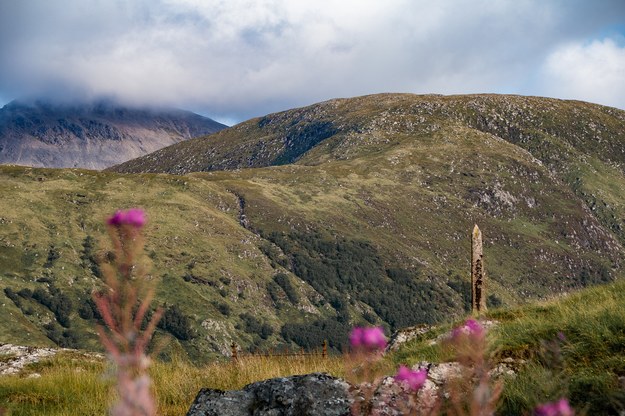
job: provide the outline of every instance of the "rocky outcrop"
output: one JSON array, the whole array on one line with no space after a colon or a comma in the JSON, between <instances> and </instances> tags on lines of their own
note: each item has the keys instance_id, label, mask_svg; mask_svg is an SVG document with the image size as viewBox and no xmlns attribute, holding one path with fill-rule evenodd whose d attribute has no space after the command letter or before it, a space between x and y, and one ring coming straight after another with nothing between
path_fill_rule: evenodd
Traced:
<instances>
[{"instance_id":1,"label":"rocky outcrop","mask_svg":"<svg viewBox=\"0 0 625 416\"><path fill-rule=\"evenodd\" d=\"M60 350L52 348L40 348L24 346L20 346L9 344L0 344L0 375L16 374L20 372L26 365L37 362L42 359L50 357L56 354Z\"/></svg>"},{"instance_id":2,"label":"rocky outcrop","mask_svg":"<svg viewBox=\"0 0 625 416\"><path fill-rule=\"evenodd\" d=\"M323 373L313 373L311 374L271 379L247 385L241 390L226 391L211 389L201 389L191 407L187 416L329 416L346 416L350 414L351 399L348 393L349 386L346 382Z\"/></svg>"},{"instance_id":3,"label":"rocky outcrop","mask_svg":"<svg viewBox=\"0 0 625 416\"><path fill-rule=\"evenodd\" d=\"M397 331L392 335L388 344L386 351L397 351L402 345L423 335L427 333L436 328L435 326L427 325L418 325L415 326L404 328Z\"/></svg>"},{"instance_id":4,"label":"rocky outcrop","mask_svg":"<svg viewBox=\"0 0 625 416\"><path fill-rule=\"evenodd\" d=\"M427 370L427 378L422 386L416 393L409 390L409 386L396 381L394 376L387 376L377 379L371 383L351 384L323 373L318 373L271 379L250 384L239 390L225 391L213 389L201 389L186 416L295 416L369 414L381 416L399 416L410 413L411 409L420 409L425 414L437 408L442 397L447 397L454 392L448 388L453 380L463 380L468 388L477 388L478 379L473 369L458 362L431 363L423 361L412 366L413 371ZM525 365L525 361L506 358L490 367L485 383L494 383L503 378L514 378L521 367ZM407 335L418 333L423 329L415 327L409 330ZM488 321L489 326L495 325L494 321Z\"/></svg>"}]
</instances>

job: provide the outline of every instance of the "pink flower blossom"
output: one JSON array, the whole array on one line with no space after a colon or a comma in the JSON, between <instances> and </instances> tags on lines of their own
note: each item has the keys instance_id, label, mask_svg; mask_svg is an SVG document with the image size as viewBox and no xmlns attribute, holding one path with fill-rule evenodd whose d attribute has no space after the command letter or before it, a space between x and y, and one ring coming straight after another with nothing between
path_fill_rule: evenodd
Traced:
<instances>
[{"instance_id":1,"label":"pink flower blossom","mask_svg":"<svg viewBox=\"0 0 625 416\"><path fill-rule=\"evenodd\" d=\"M145 213L142 209L137 208L133 208L126 211L117 210L112 216L107 219L107 224L115 227L119 227L123 225L129 225L136 228L142 228L147 222L146 218Z\"/></svg>"},{"instance_id":2,"label":"pink flower blossom","mask_svg":"<svg viewBox=\"0 0 625 416\"><path fill-rule=\"evenodd\" d=\"M467 328L471 334L481 334L484 330L480 323L474 319L470 319L465 322L465 328Z\"/></svg>"},{"instance_id":3,"label":"pink flower blossom","mask_svg":"<svg viewBox=\"0 0 625 416\"><path fill-rule=\"evenodd\" d=\"M117 210L112 216L107 219L107 224L109 225L116 226L120 226L122 223L125 216L125 215L121 210Z\"/></svg>"},{"instance_id":4,"label":"pink flower blossom","mask_svg":"<svg viewBox=\"0 0 625 416\"><path fill-rule=\"evenodd\" d=\"M144 226L146 222L146 218L145 214L143 210L138 208L133 208L126 211L125 223L133 226L137 228L140 228Z\"/></svg>"},{"instance_id":5,"label":"pink flower blossom","mask_svg":"<svg viewBox=\"0 0 625 416\"><path fill-rule=\"evenodd\" d=\"M485 331L482 325L477 321L473 319L468 319L463 326L455 328L452 332L452 338L456 339L461 336L464 335L474 338L480 338L485 335Z\"/></svg>"},{"instance_id":6,"label":"pink flower blossom","mask_svg":"<svg viewBox=\"0 0 625 416\"><path fill-rule=\"evenodd\" d=\"M358 348L362 346L362 341L364 330L364 328L360 327L356 327L354 328L353 328L349 336L350 345L354 348Z\"/></svg>"},{"instance_id":7,"label":"pink flower blossom","mask_svg":"<svg viewBox=\"0 0 625 416\"><path fill-rule=\"evenodd\" d=\"M387 341L382 328L380 327L370 327L366 328L360 327L355 327L349 335L350 345L354 348L363 348L369 350L374 350L383 349L387 346Z\"/></svg>"},{"instance_id":8,"label":"pink flower blossom","mask_svg":"<svg viewBox=\"0 0 625 416\"><path fill-rule=\"evenodd\" d=\"M418 371L411 370L411 369L403 365L401 365L397 373L394 377L396 381L401 382L408 386L411 391L418 391L424 384L427 378L427 369L422 369Z\"/></svg>"},{"instance_id":9,"label":"pink flower blossom","mask_svg":"<svg viewBox=\"0 0 625 416\"><path fill-rule=\"evenodd\" d=\"M552 402L540 405L536 407L535 412L535 416L574 416L574 412L570 406L566 398L563 398L556 402Z\"/></svg>"}]
</instances>

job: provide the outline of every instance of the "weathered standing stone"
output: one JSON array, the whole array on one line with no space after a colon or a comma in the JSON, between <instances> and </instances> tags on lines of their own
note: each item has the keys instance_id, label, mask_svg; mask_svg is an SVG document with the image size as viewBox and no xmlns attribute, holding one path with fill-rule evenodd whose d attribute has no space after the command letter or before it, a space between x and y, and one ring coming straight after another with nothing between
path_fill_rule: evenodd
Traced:
<instances>
[{"instance_id":1,"label":"weathered standing stone","mask_svg":"<svg viewBox=\"0 0 625 416\"><path fill-rule=\"evenodd\" d=\"M352 400L348 393L349 386L346 382L323 373L313 373L311 374L271 379L247 385L242 390L230 391L224 391L212 389L201 389L186 416L326 416L349 416Z\"/></svg>"},{"instance_id":2,"label":"weathered standing stone","mask_svg":"<svg viewBox=\"0 0 625 416\"><path fill-rule=\"evenodd\" d=\"M475 224L472 234L471 270L472 302L472 312L477 313L486 311L486 295L485 291L486 281L486 275L484 265L482 239L482 234L478 226Z\"/></svg>"}]
</instances>

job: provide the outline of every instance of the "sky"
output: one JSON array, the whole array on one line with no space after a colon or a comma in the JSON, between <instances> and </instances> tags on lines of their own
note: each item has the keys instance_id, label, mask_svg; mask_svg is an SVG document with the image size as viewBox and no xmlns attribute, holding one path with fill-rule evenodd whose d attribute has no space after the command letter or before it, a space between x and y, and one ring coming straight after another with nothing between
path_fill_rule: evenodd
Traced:
<instances>
[{"instance_id":1,"label":"sky","mask_svg":"<svg viewBox=\"0 0 625 416\"><path fill-rule=\"evenodd\" d=\"M0 107L14 99L71 102L107 98L131 105L167 106L191 110L231 125L258 116L334 98L389 92L454 94L475 93L498 93L532 95L583 100L625 109L625 0L182 0L0 0Z\"/></svg>"}]
</instances>

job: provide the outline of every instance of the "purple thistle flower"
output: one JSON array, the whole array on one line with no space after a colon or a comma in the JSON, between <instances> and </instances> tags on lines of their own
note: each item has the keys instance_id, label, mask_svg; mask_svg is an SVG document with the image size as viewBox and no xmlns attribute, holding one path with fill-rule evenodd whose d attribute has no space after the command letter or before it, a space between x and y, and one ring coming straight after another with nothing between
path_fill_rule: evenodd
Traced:
<instances>
[{"instance_id":1,"label":"purple thistle flower","mask_svg":"<svg viewBox=\"0 0 625 416\"><path fill-rule=\"evenodd\" d=\"M125 216L125 215L121 210L117 210L112 216L107 219L107 224L113 226L120 226L122 223Z\"/></svg>"},{"instance_id":2,"label":"purple thistle flower","mask_svg":"<svg viewBox=\"0 0 625 416\"><path fill-rule=\"evenodd\" d=\"M145 214L143 210L138 208L133 208L126 211L125 223L133 226L137 228L140 228L144 226L146 222L146 218Z\"/></svg>"},{"instance_id":3,"label":"purple thistle flower","mask_svg":"<svg viewBox=\"0 0 625 416\"><path fill-rule=\"evenodd\" d=\"M470 319L466 321L464 326L468 331L470 335L480 335L483 333L484 329L479 322L473 319Z\"/></svg>"},{"instance_id":4,"label":"purple thistle flower","mask_svg":"<svg viewBox=\"0 0 625 416\"><path fill-rule=\"evenodd\" d=\"M142 209L138 208L133 208L126 211L117 210L112 216L107 219L107 224L115 227L119 227L123 225L129 225L138 229L143 227L147 222L146 218L145 213Z\"/></svg>"},{"instance_id":5,"label":"purple thistle flower","mask_svg":"<svg viewBox=\"0 0 625 416\"><path fill-rule=\"evenodd\" d=\"M401 382L408 386L411 391L417 391L422 388L427 378L427 369L422 369L418 371L413 370L403 365L401 365L396 374L394 378L396 381Z\"/></svg>"},{"instance_id":6,"label":"purple thistle flower","mask_svg":"<svg viewBox=\"0 0 625 416\"><path fill-rule=\"evenodd\" d=\"M354 327L351 332L349 336L350 345L354 348L357 348L362 346L362 341L364 330L364 328L360 327Z\"/></svg>"},{"instance_id":7,"label":"purple thistle flower","mask_svg":"<svg viewBox=\"0 0 625 416\"><path fill-rule=\"evenodd\" d=\"M463 326L457 327L453 329L451 335L452 339L456 339L462 336L468 336L472 338L480 338L485 335L485 331L483 326L477 321L473 319L468 319Z\"/></svg>"},{"instance_id":8,"label":"purple thistle flower","mask_svg":"<svg viewBox=\"0 0 625 416\"><path fill-rule=\"evenodd\" d=\"M374 350L383 349L387 346L387 341L382 328L380 327L371 327L367 328L359 327L355 327L351 332L349 337L350 345L354 348L363 348L369 350Z\"/></svg>"},{"instance_id":9,"label":"purple thistle flower","mask_svg":"<svg viewBox=\"0 0 625 416\"><path fill-rule=\"evenodd\" d=\"M574 416L574 412L570 406L566 398L563 398L556 402L552 402L540 405L536 407L535 412L535 416Z\"/></svg>"},{"instance_id":10,"label":"purple thistle flower","mask_svg":"<svg viewBox=\"0 0 625 416\"><path fill-rule=\"evenodd\" d=\"M380 327L375 327L371 328L365 328L363 336L363 345L372 349L383 349L387 346L387 341L382 328Z\"/></svg>"}]
</instances>

